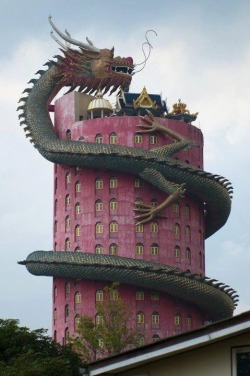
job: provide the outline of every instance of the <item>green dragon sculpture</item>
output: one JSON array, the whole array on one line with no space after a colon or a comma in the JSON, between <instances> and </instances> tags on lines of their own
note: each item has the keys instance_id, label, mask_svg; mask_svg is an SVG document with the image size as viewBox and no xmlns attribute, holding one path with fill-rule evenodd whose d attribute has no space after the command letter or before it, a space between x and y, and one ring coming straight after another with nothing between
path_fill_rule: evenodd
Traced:
<instances>
[{"instance_id":1,"label":"green dragon sculpture","mask_svg":"<svg viewBox=\"0 0 250 376\"><path fill-rule=\"evenodd\" d=\"M176 139L178 142L148 151L141 148L134 148L118 145L88 143L70 140L62 140L57 137L48 112L48 107L52 100L62 87L68 86L70 92L78 87L80 92L93 93L100 91L112 93L118 89L128 90L135 67L132 58L113 57L114 50L98 49L87 38L88 44L84 44L72 38L68 32L63 33L59 31L50 18L50 24L57 34L65 41L65 45L51 33L54 39L61 45L64 56L56 56L56 60L47 62L48 69L36 72L41 76L30 81L33 86L24 90L28 95L19 99L22 103L17 109L22 111L19 116L21 125L25 125L26 135L34 145L42 156L54 163L75 166L96 167L121 171L125 173L133 173L165 192L169 196L159 207L139 206L135 209L137 213L136 219L141 223L147 223L162 210L175 200L183 196L185 191L190 192L201 202L206 203L206 223L205 230L206 238L210 236L225 224L230 213L232 188L231 183L222 176L209 173L175 159L171 156L181 150L190 148L195 146L193 142L160 125L150 113L143 118L142 132L162 132ZM103 265L109 264L112 271L110 279L115 278L114 268L119 280L126 282L125 275L130 267L130 279L140 285L146 284L138 276L137 270L148 271L151 281L153 273L161 274L162 281L158 288L184 298L188 296L189 300L211 312L211 316L215 318L223 318L231 315L237 301L235 291L223 284L219 284L212 280L188 273L183 274L178 269L120 257L102 256L87 254L80 255L67 252L36 252L28 256L27 260L20 263L25 264L29 271L35 274L68 276L71 269L71 278L92 278L81 265L87 262L95 269L95 278L103 278ZM77 45L79 50L71 49L70 44ZM201 299L201 295L206 290L206 299ZM72 272L81 269L81 274Z\"/></svg>"}]
</instances>

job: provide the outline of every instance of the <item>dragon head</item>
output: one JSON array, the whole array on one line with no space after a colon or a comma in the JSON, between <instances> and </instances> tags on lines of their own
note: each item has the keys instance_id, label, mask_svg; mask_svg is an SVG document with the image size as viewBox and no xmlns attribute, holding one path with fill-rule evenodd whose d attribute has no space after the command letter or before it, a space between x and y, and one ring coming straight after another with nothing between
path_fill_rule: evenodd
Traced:
<instances>
[{"instance_id":1,"label":"dragon head","mask_svg":"<svg viewBox=\"0 0 250 376\"><path fill-rule=\"evenodd\" d=\"M70 86L69 92L78 87L80 92L90 93L89 94L101 91L105 94L111 89L110 94L111 94L120 88L126 92L128 89L132 78L134 67L133 60L131 57L123 58L119 57L114 57L114 48L110 49L99 49L95 47L91 41L87 38L88 45L73 39L66 29L63 34L55 25L49 16L49 21L52 27L55 31L66 43L64 44L56 38L52 31L51 35L61 47L64 56L56 56L58 61L53 61L58 69L57 77L61 86ZM79 50L72 49L70 46L72 44L78 46Z\"/></svg>"}]
</instances>

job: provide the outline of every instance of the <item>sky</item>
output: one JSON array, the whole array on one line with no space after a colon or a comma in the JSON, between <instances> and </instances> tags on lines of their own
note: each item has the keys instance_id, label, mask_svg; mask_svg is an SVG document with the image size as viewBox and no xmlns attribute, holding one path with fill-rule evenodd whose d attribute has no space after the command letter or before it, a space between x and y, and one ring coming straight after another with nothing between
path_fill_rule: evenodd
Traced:
<instances>
[{"instance_id":1,"label":"sky","mask_svg":"<svg viewBox=\"0 0 250 376\"><path fill-rule=\"evenodd\" d=\"M55 24L62 30L67 29L75 39L84 41L87 35L97 48L115 48L115 55L132 56L136 64L143 60L141 46L145 39L145 31L154 29L158 35L148 34L153 50L144 70L134 76L130 91L139 93L145 85L148 92L162 95L170 108L180 98L192 113L200 112L194 124L202 130L205 140L205 170L225 176L231 181L234 187L234 196L230 218L223 228L206 241L206 275L217 279L233 287L241 297L236 314L250 309L249 287L250 283L250 230L249 226L250 144L249 128L250 124L250 42L249 1L213 0L142 0L133 1L95 0L42 0L1 0L0 17L1 50L0 55L0 100L1 126L0 149L1 160L0 171L1 186L0 203L0 280L0 319L15 318L23 325L33 329L42 327L51 330L51 279L47 277L36 277L28 273L24 266L18 265L17 261L24 260L33 250L51 250L52 243L53 166L40 155L27 140L17 118L17 103L28 82L47 60L58 54L58 46L50 36L51 27L48 22L48 15L52 16Z\"/></svg>"}]
</instances>

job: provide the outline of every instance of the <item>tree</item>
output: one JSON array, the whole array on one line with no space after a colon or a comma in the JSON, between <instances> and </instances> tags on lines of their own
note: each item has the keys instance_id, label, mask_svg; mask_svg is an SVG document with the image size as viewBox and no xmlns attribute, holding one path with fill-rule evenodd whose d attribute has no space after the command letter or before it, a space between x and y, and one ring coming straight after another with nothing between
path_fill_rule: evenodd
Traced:
<instances>
[{"instance_id":1,"label":"tree","mask_svg":"<svg viewBox=\"0 0 250 376\"><path fill-rule=\"evenodd\" d=\"M95 321L90 317L85 315L80 317L78 323L77 328L78 338L70 338L71 342L73 342L75 350L80 354L83 361L85 363L96 360L98 356L109 356L120 353L125 350L133 348L138 346L138 330L131 327L130 316L123 301L120 296L118 288L119 288L119 283L115 282L110 287L106 286L104 290L105 292L103 302L97 304Z\"/></svg>"},{"instance_id":2,"label":"tree","mask_svg":"<svg viewBox=\"0 0 250 376\"><path fill-rule=\"evenodd\" d=\"M54 341L48 336L46 336L46 330L40 329L32 331L25 327L19 327L19 321L14 319L4 320L0 319L0 376L13 376L18 374L20 376L72 376L79 375L79 369L81 362L79 356L72 350L70 346L62 346Z\"/></svg>"}]
</instances>

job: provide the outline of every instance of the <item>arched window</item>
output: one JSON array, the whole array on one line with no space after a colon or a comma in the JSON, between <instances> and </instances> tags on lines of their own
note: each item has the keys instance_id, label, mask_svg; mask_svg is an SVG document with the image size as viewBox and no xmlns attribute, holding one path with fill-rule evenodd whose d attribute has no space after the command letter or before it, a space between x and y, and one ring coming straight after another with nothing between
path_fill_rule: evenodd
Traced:
<instances>
[{"instance_id":1,"label":"arched window","mask_svg":"<svg viewBox=\"0 0 250 376\"><path fill-rule=\"evenodd\" d=\"M143 186L143 182L140 178L136 178L134 184L135 187L137 188L141 188Z\"/></svg>"},{"instance_id":2,"label":"arched window","mask_svg":"<svg viewBox=\"0 0 250 376\"><path fill-rule=\"evenodd\" d=\"M70 315L70 306L67 304L65 307L65 321Z\"/></svg>"},{"instance_id":3,"label":"arched window","mask_svg":"<svg viewBox=\"0 0 250 376\"><path fill-rule=\"evenodd\" d=\"M150 144L157 144L157 135L153 134L151 134L150 137Z\"/></svg>"},{"instance_id":4,"label":"arched window","mask_svg":"<svg viewBox=\"0 0 250 376\"><path fill-rule=\"evenodd\" d=\"M53 338L56 343L57 340L57 332L55 329L54 332Z\"/></svg>"},{"instance_id":5,"label":"arched window","mask_svg":"<svg viewBox=\"0 0 250 376\"><path fill-rule=\"evenodd\" d=\"M180 258L181 256L180 247L176 245L174 249L174 257L176 258Z\"/></svg>"},{"instance_id":6,"label":"arched window","mask_svg":"<svg viewBox=\"0 0 250 376\"><path fill-rule=\"evenodd\" d=\"M81 252L81 250L79 246L78 245L75 249L76 254L77 253Z\"/></svg>"},{"instance_id":7,"label":"arched window","mask_svg":"<svg viewBox=\"0 0 250 376\"><path fill-rule=\"evenodd\" d=\"M191 233L190 226L187 225L185 228L185 235L186 241L189 241L190 243L191 237Z\"/></svg>"},{"instance_id":8,"label":"arched window","mask_svg":"<svg viewBox=\"0 0 250 376\"><path fill-rule=\"evenodd\" d=\"M57 320L57 309L55 308L54 307L53 316L54 321Z\"/></svg>"},{"instance_id":9,"label":"arched window","mask_svg":"<svg viewBox=\"0 0 250 376\"><path fill-rule=\"evenodd\" d=\"M67 342L70 336L69 328L67 327L65 330L65 344Z\"/></svg>"},{"instance_id":10,"label":"arched window","mask_svg":"<svg viewBox=\"0 0 250 376\"><path fill-rule=\"evenodd\" d=\"M71 221L70 220L70 216L66 216L65 221L65 230L68 231L70 229L70 225Z\"/></svg>"},{"instance_id":11,"label":"arched window","mask_svg":"<svg viewBox=\"0 0 250 376\"><path fill-rule=\"evenodd\" d=\"M65 285L65 292L66 296L70 294L71 289L70 282L66 282Z\"/></svg>"},{"instance_id":12,"label":"arched window","mask_svg":"<svg viewBox=\"0 0 250 376\"><path fill-rule=\"evenodd\" d=\"M66 140L71 140L71 131L68 129L66 132Z\"/></svg>"},{"instance_id":13,"label":"arched window","mask_svg":"<svg viewBox=\"0 0 250 376\"><path fill-rule=\"evenodd\" d=\"M135 229L137 233L143 233L144 232L144 228L143 224L139 223L141 224L136 224L136 228Z\"/></svg>"},{"instance_id":14,"label":"arched window","mask_svg":"<svg viewBox=\"0 0 250 376\"><path fill-rule=\"evenodd\" d=\"M158 244L154 243L153 243L150 248L151 254L152 255L158 255L159 253L159 248Z\"/></svg>"},{"instance_id":15,"label":"arched window","mask_svg":"<svg viewBox=\"0 0 250 376\"><path fill-rule=\"evenodd\" d=\"M144 324L145 318L145 316L143 312L141 311L139 312L137 312L136 317L136 323L139 324Z\"/></svg>"},{"instance_id":16,"label":"arched window","mask_svg":"<svg viewBox=\"0 0 250 376\"><path fill-rule=\"evenodd\" d=\"M173 213L179 214L180 208L180 206L178 202L174 202L173 205Z\"/></svg>"},{"instance_id":17,"label":"arched window","mask_svg":"<svg viewBox=\"0 0 250 376\"><path fill-rule=\"evenodd\" d=\"M114 132L110 134L109 139L109 143L112 144L117 144L118 142L118 138L116 133Z\"/></svg>"},{"instance_id":18,"label":"arched window","mask_svg":"<svg viewBox=\"0 0 250 376\"><path fill-rule=\"evenodd\" d=\"M71 245L70 240L69 238L66 238L65 243L65 248L66 250L70 250Z\"/></svg>"},{"instance_id":19,"label":"arched window","mask_svg":"<svg viewBox=\"0 0 250 376\"><path fill-rule=\"evenodd\" d=\"M158 203L156 199L152 199L150 203L151 203L151 206L156 207L158 206Z\"/></svg>"},{"instance_id":20,"label":"arched window","mask_svg":"<svg viewBox=\"0 0 250 376\"><path fill-rule=\"evenodd\" d=\"M56 216L57 213L57 198L54 203L54 210Z\"/></svg>"},{"instance_id":21,"label":"arched window","mask_svg":"<svg viewBox=\"0 0 250 376\"><path fill-rule=\"evenodd\" d=\"M188 220L190 220L190 207L187 203L184 208L185 219Z\"/></svg>"},{"instance_id":22,"label":"arched window","mask_svg":"<svg viewBox=\"0 0 250 376\"><path fill-rule=\"evenodd\" d=\"M104 341L103 340L99 335L98 340L98 344L99 348L103 348L104 346Z\"/></svg>"},{"instance_id":23,"label":"arched window","mask_svg":"<svg viewBox=\"0 0 250 376\"><path fill-rule=\"evenodd\" d=\"M181 317L178 313L176 316L175 314L174 321L175 326L180 326L181 324Z\"/></svg>"},{"instance_id":24,"label":"arched window","mask_svg":"<svg viewBox=\"0 0 250 376\"><path fill-rule=\"evenodd\" d=\"M143 139L143 137L141 133L136 133L134 136L134 143L139 144L137 143L142 143Z\"/></svg>"},{"instance_id":25,"label":"arched window","mask_svg":"<svg viewBox=\"0 0 250 376\"><path fill-rule=\"evenodd\" d=\"M101 178L97 178L95 181L95 186L96 190L103 189L103 180Z\"/></svg>"},{"instance_id":26,"label":"arched window","mask_svg":"<svg viewBox=\"0 0 250 376\"><path fill-rule=\"evenodd\" d=\"M57 249L57 243L55 241L54 246L54 251L58 250Z\"/></svg>"},{"instance_id":27,"label":"arched window","mask_svg":"<svg viewBox=\"0 0 250 376\"><path fill-rule=\"evenodd\" d=\"M71 182L71 173L69 172L67 172L65 177L66 181L66 185L70 184Z\"/></svg>"},{"instance_id":28,"label":"arched window","mask_svg":"<svg viewBox=\"0 0 250 376\"><path fill-rule=\"evenodd\" d=\"M136 300L139 301L143 301L144 299L144 291L136 291Z\"/></svg>"},{"instance_id":29,"label":"arched window","mask_svg":"<svg viewBox=\"0 0 250 376\"><path fill-rule=\"evenodd\" d=\"M77 215L81 214L81 207L80 203L76 203L75 208L75 214Z\"/></svg>"},{"instance_id":30,"label":"arched window","mask_svg":"<svg viewBox=\"0 0 250 376\"><path fill-rule=\"evenodd\" d=\"M191 328L192 324L192 318L189 314L186 318L186 326L189 328Z\"/></svg>"},{"instance_id":31,"label":"arched window","mask_svg":"<svg viewBox=\"0 0 250 376\"><path fill-rule=\"evenodd\" d=\"M56 234L57 230L57 221L55 219L54 224L54 231Z\"/></svg>"},{"instance_id":32,"label":"arched window","mask_svg":"<svg viewBox=\"0 0 250 376\"><path fill-rule=\"evenodd\" d=\"M156 233L158 233L158 226L157 222L151 222L150 226L151 232Z\"/></svg>"},{"instance_id":33,"label":"arched window","mask_svg":"<svg viewBox=\"0 0 250 376\"><path fill-rule=\"evenodd\" d=\"M80 237L81 235L81 229L80 225L77 225L75 228L75 237Z\"/></svg>"},{"instance_id":34,"label":"arched window","mask_svg":"<svg viewBox=\"0 0 250 376\"><path fill-rule=\"evenodd\" d=\"M102 200L98 199L97 201L96 199L95 206L95 211L98 212L103 211L103 204Z\"/></svg>"},{"instance_id":35,"label":"arched window","mask_svg":"<svg viewBox=\"0 0 250 376\"><path fill-rule=\"evenodd\" d=\"M138 346L143 346L145 343L145 338L143 334L138 334L137 339Z\"/></svg>"},{"instance_id":36,"label":"arched window","mask_svg":"<svg viewBox=\"0 0 250 376\"><path fill-rule=\"evenodd\" d=\"M109 248L109 254L112 255L117 255L118 253L118 248L117 244L113 243L112 243Z\"/></svg>"},{"instance_id":37,"label":"arched window","mask_svg":"<svg viewBox=\"0 0 250 376\"><path fill-rule=\"evenodd\" d=\"M65 205L67 211L70 207L71 199L69 194L67 194L65 198Z\"/></svg>"},{"instance_id":38,"label":"arched window","mask_svg":"<svg viewBox=\"0 0 250 376\"><path fill-rule=\"evenodd\" d=\"M174 228L174 232L175 238L180 238L180 225L177 223L175 223Z\"/></svg>"},{"instance_id":39,"label":"arched window","mask_svg":"<svg viewBox=\"0 0 250 376\"><path fill-rule=\"evenodd\" d=\"M103 324L104 320L102 315L100 314L96 314L95 321L96 325L98 325Z\"/></svg>"},{"instance_id":40,"label":"arched window","mask_svg":"<svg viewBox=\"0 0 250 376\"><path fill-rule=\"evenodd\" d=\"M95 232L96 234L100 234L103 233L103 224L101 222L97 222L95 226Z\"/></svg>"},{"instance_id":41,"label":"arched window","mask_svg":"<svg viewBox=\"0 0 250 376\"><path fill-rule=\"evenodd\" d=\"M80 323L80 316L78 315L76 315L74 321L74 331L77 331L78 329L78 327Z\"/></svg>"},{"instance_id":42,"label":"arched window","mask_svg":"<svg viewBox=\"0 0 250 376\"><path fill-rule=\"evenodd\" d=\"M103 135L101 134L97 134L95 138L95 142L98 144L102 144L103 142Z\"/></svg>"},{"instance_id":43,"label":"arched window","mask_svg":"<svg viewBox=\"0 0 250 376\"><path fill-rule=\"evenodd\" d=\"M116 177L111 177L109 180L109 188L113 189L118 187L118 181Z\"/></svg>"},{"instance_id":44,"label":"arched window","mask_svg":"<svg viewBox=\"0 0 250 376\"><path fill-rule=\"evenodd\" d=\"M160 320L159 313L157 312L153 312L151 318L152 325L153 324L159 324Z\"/></svg>"},{"instance_id":45,"label":"arched window","mask_svg":"<svg viewBox=\"0 0 250 376\"><path fill-rule=\"evenodd\" d=\"M159 335L156 334L152 336L152 341L153 343L159 341L160 339Z\"/></svg>"},{"instance_id":46,"label":"arched window","mask_svg":"<svg viewBox=\"0 0 250 376\"><path fill-rule=\"evenodd\" d=\"M110 200L109 205L110 210L117 210L117 204L118 206L117 201L117 200L113 198L113 199Z\"/></svg>"},{"instance_id":47,"label":"arched window","mask_svg":"<svg viewBox=\"0 0 250 376\"><path fill-rule=\"evenodd\" d=\"M109 296L110 300L119 300L119 292L116 290L111 290L109 294Z\"/></svg>"},{"instance_id":48,"label":"arched window","mask_svg":"<svg viewBox=\"0 0 250 376\"><path fill-rule=\"evenodd\" d=\"M115 221L111 221L109 225L110 233L117 233L118 231L118 223Z\"/></svg>"},{"instance_id":49,"label":"arched window","mask_svg":"<svg viewBox=\"0 0 250 376\"><path fill-rule=\"evenodd\" d=\"M144 247L142 243L137 243L135 249L136 256L137 255L142 255L144 250Z\"/></svg>"},{"instance_id":50,"label":"arched window","mask_svg":"<svg viewBox=\"0 0 250 376\"><path fill-rule=\"evenodd\" d=\"M139 206L142 204L143 204L143 200L140 198L136 198L135 203L138 207Z\"/></svg>"},{"instance_id":51,"label":"arched window","mask_svg":"<svg viewBox=\"0 0 250 376\"><path fill-rule=\"evenodd\" d=\"M158 301L160 297L159 298L159 293L155 291L154 291L152 292L151 293L151 300L156 301Z\"/></svg>"},{"instance_id":52,"label":"arched window","mask_svg":"<svg viewBox=\"0 0 250 376\"><path fill-rule=\"evenodd\" d=\"M54 292L53 297L54 299L53 298L54 302L55 302L58 292L57 286L54 286Z\"/></svg>"},{"instance_id":53,"label":"arched window","mask_svg":"<svg viewBox=\"0 0 250 376\"><path fill-rule=\"evenodd\" d=\"M98 254L103 254L103 246L101 244L97 244L95 247L95 253Z\"/></svg>"},{"instance_id":54,"label":"arched window","mask_svg":"<svg viewBox=\"0 0 250 376\"><path fill-rule=\"evenodd\" d=\"M103 296L104 298L103 291L101 290L97 290L96 293L96 302L104 301L103 300Z\"/></svg>"},{"instance_id":55,"label":"arched window","mask_svg":"<svg viewBox=\"0 0 250 376\"><path fill-rule=\"evenodd\" d=\"M199 232L199 243L201 246L203 242L202 239L203 241L202 237L202 233L200 229Z\"/></svg>"},{"instance_id":56,"label":"arched window","mask_svg":"<svg viewBox=\"0 0 250 376\"><path fill-rule=\"evenodd\" d=\"M185 251L185 256L186 262L190 263L191 261L191 252L190 248L187 247Z\"/></svg>"},{"instance_id":57,"label":"arched window","mask_svg":"<svg viewBox=\"0 0 250 376\"><path fill-rule=\"evenodd\" d=\"M75 185L75 192L77 193L81 192L81 182L77 181Z\"/></svg>"}]
</instances>

